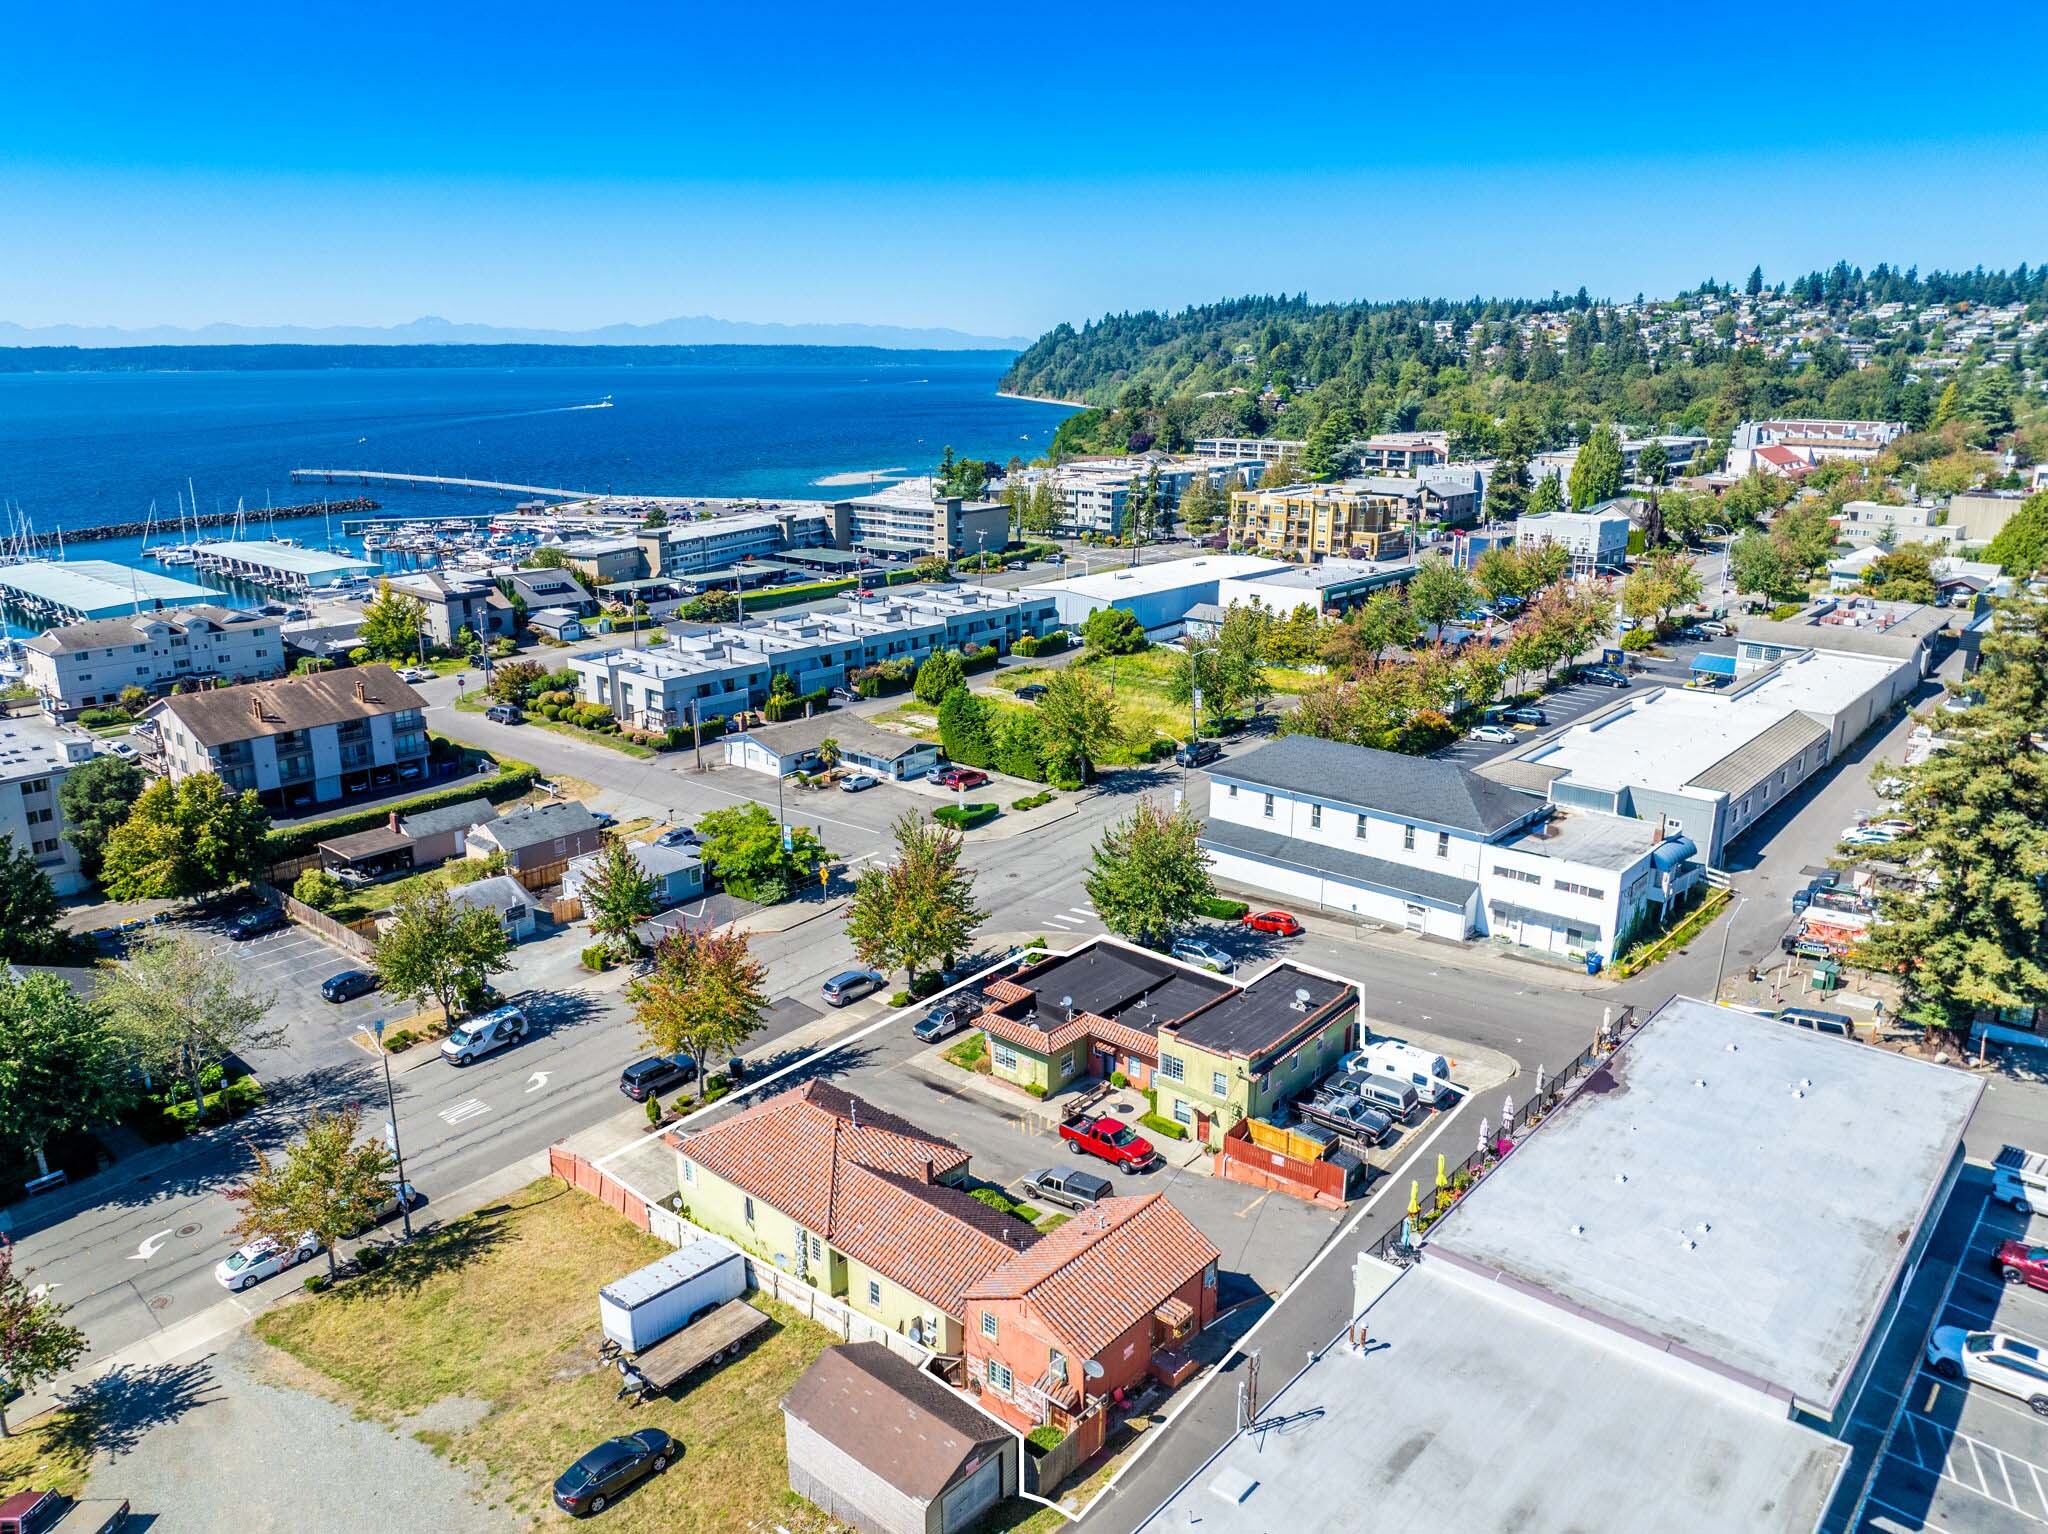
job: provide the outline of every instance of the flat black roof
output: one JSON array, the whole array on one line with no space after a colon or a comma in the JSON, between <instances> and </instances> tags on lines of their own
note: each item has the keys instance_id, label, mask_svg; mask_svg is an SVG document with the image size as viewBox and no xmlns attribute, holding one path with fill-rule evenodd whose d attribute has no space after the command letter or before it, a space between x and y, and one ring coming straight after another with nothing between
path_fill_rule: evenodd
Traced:
<instances>
[{"instance_id":1,"label":"flat black roof","mask_svg":"<svg viewBox=\"0 0 2048 1534\"><path fill-rule=\"evenodd\" d=\"M1229 982L1219 977L1193 973L1166 959L1099 942L1075 954L1053 958L1016 977L1016 983L1035 993L1040 1026L1049 1030L1064 1021L1069 1000L1072 1008L1145 1030L1189 1013L1234 989Z\"/></svg>"},{"instance_id":2,"label":"flat black roof","mask_svg":"<svg viewBox=\"0 0 2048 1534\"><path fill-rule=\"evenodd\" d=\"M1172 1035L1182 1042L1213 1052L1251 1058L1286 1040L1317 1014L1341 998L1356 995L1352 986L1283 964L1175 1027ZM1297 1011L1298 994L1306 992L1306 1007Z\"/></svg>"}]
</instances>

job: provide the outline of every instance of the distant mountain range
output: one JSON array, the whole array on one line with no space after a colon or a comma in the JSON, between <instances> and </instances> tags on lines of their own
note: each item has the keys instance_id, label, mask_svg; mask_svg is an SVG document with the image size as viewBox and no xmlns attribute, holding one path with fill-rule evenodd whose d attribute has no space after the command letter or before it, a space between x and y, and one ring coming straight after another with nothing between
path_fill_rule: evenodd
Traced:
<instances>
[{"instance_id":1,"label":"distant mountain range","mask_svg":"<svg viewBox=\"0 0 2048 1534\"><path fill-rule=\"evenodd\" d=\"M136 329L73 325L28 327L0 320L0 347L124 348L149 346L352 345L396 346L469 345L658 346L711 345L861 347L910 350L1022 350L1031 338L978 336L951 329L841 323L789 324L730 321L706 316L683 316L642 325L618 324L584 330L553 330L460 323L430 316L397 326L253 326L219 323L196 328L159 326Z\"/></svg>"}]
</instances>

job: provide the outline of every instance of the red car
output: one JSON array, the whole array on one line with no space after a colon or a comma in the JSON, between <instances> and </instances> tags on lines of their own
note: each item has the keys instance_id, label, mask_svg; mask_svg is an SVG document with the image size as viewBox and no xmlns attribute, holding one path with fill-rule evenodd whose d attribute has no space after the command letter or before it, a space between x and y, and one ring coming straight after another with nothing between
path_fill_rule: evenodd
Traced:
<instances>
[{"instance_id":1,"label":"red car","mask_svg":"<svg viewBox=\"0 0 2048 1534\"><path fill-rule=\"evenodd\" d=\"M1286 936L1300 935L1304 930L1300 922L1290 914L1283 911L1275 910L1250 914L1242 919L1246 927L1256 931Z\"/></svg>"},{"instance_id":2,"label":"red car","mask_svg":"<svg viewBox=\"0 0 2048 1534\"><path fill-rule=\"evenodd\" d=\"M2001 1245L1993 1261L2006 1284L2027 1286L2048 1291L2048 1247L2032 1246L2017 1240L2006 1240Z\"/></svg>"},{"instance_id":3,"label":"red car","mask_svg":"<svg viewBox=\"0 0 2048 1534\"><path fill-rule=\"evenodd\" d=\"M991 781L986 773L974 769L955 767L944 772L938 780L941 786L955 790L965 790L979 787Z\"/></svg>"}]
</instances>

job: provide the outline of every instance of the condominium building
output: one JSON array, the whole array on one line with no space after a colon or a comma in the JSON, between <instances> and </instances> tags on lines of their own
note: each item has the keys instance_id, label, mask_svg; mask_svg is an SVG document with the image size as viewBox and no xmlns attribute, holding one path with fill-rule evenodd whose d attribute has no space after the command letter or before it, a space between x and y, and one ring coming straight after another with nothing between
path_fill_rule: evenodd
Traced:
<instances>
[{"instance_id":1,"label":"condominium building","mask_svg":"<svg viewBox=\"0 0 2048 1534\"><path fill-rule=\"evenodd\" d=\"M703 571L727 568L745 559L772 558L789 550L823 548L832 545L835 513L829 505L814 505L792 509L744 513L674 521L660 528L643 529L635 536L643 551L640 577L675 577Z\"/></svg>"},{"instance_id":2,"label":"condominium building","mask_svg":"<svg viewBox=\"0 0 2048 1534\"><path fill-rule=\"evenodd\" d=\"M1065 512L1057 531L1070 535L1093 534L1115 538L1125 536L1130 501L1156 474L1158 499L1155 532L1169 526L1184 493L1199 479L1222 485L1254 483L1264 465L1259 457L1220 458L1137 455L1069 461L1051 472Z\"/></svg>"},{"instance_id":3,"label":"condominium building","mask_svg":"<svg viewBox=\"0 0 2048 1534\"><path fill-rule=\"evenodd\" d=\"M1264 464L1276 463L1286 456L1300 458L1307 446L1305 439L1249 438L1210 438L1195 440L1192 450L1196 457L1211 460L1234 461L1252 459Z\"/></svg>"},{"instance_id":4,"label":"condominium building","mask_svg":"<svg viewBox=\"0 0 2048 1534\"><path fill-rule=\"evenodd\" d=\"M1275 489L1241 490L1231 495L1230 542L1275 556L1312 559L1334 555L1377 560L1399 558L1409 549L1407 493L1388 488L1386 481L1374 479L1325 484L1303 483ZM1420 481L1402 481L1400 486L1420 485Z\"/></svg>"},{"instance_id":5,"label":"condominium building","mask_svg":"<svg viewBox=\"0 0 2048 1534\"><path fill-rule=\"evenodd\" d=\"M1845 459L1855 462L1870 462L1908 429L1904 422L1855 421L1812 419L1742 421L1731 440L1726 469L1729 474L1741 475L1758 466L1757 451L1768 446L1782 448L1810 466L1830 459Z\"/></svg>"},{"instance_id":6,"label":"condominium building","mask_svg":"<svg viewBox=\"0 0 2048 1534\"><path fill-rule=\"evenodd\" d=\"M833 503L832 540L839 548L890 557L936 556L950 559L985 552L1000 552L1008 543L1008 508L1000 503L939 496L932 478L918 476L865 495Z\"/></svg>"},{"instance_id":7,"label":"condominium building","mask_svg":"<svg viewBox=\"0 0 2048 1534\"><path fill-rule=\"evenodd\" d=\"M1625 565L1632 520L1626 511L1595 506L1583 512L1559 512L1521 517L1515 524L1515 542L1518 548L1529 549L1551 544L1562 546L1572 554L1574 574L1621 570Z\"/></svg>"},{"instance_id":8,"label":"condominium building","mask_svg":"<svg viewBox=\"0 0 2048 1534\"><path fill-rule=\"evenodd\" d=\"M1360 472L1409 474L1421 469L1446 464L1449 460L1448 431L1424 431L1418 432L1381 434L1349 445L1344 452Z\"/></svg>"},{"instance_id":9,"label":"condominium building","mask_svg":"<svg viewBox=\"0 0 2048 1534\"><path fill-rule=\"evenodd\" d=\"M609 707L622 722L651 730L727 717L765 702L776 675L787 675L800 693L847 684L850 672L891 659L919 663L939 649L990 646L1006 653L1019 637L1041 635L1058 625L1056 605L1050 596L977 587L943 587L853 599L829 611L787 615L675 632L666 643L645 649L610 647L570 655L567 665L578 674L581 699Z\"/></svg>"},{"instance_id":10,"label":"condominium building","mask_svg":"<svg viewBox=\"0 0 2048 1534\"><path fill-rule=\"evenodd\" d=\"M10 838L16 847L29 854L61 897L77 893L86 885L74 846L64 837L65 819L58 791L65 776L75 767L92 759L95 750L91 736L31 714L0 718L0 837Z\"/></svg>"},{"instance_id":11,"label":"condominium building","mask_svg":"<svg viewBox=\"0 0 2048 1534\"><path fill-rule=\"evenodd\" d=\"M82 708L113 705L126 688L139 687L153 693L184 681L247 680L279 675L285 667L282 619L251 610L198 606L123 617L96 619L52 629L24 642L24 673L50 713L64 719Z\"/></svg>"},{"instance_id":12,"label":"condominium building","mask_svg":"<svg viewBox=\"0 0 2048 1534\"><path fill-rule=\"evenodd\" d=\"M423 631L431 645L444 648L455 646L465 628L482 639L511 635L514 627L514 609L489 576L478 574L469 578L437 570L423 570L389 577L390 587L421 602L423 611Z\"/></svg>"},{"instance_id":13,"label":"condominium building","mask_svg":"<svg viewBox=\"0 0 2048 1534\"><path fill-rule=\"evenodd\" d=\"M422 699L386 665L366 666L174 696L155 704L145 717L145 730L154 734L151 763L173 780L203 772L216 773L231 791L254 790L272 812L297 812L378 788L424 780L428 750Z\"/></svg>"}]
</instances>

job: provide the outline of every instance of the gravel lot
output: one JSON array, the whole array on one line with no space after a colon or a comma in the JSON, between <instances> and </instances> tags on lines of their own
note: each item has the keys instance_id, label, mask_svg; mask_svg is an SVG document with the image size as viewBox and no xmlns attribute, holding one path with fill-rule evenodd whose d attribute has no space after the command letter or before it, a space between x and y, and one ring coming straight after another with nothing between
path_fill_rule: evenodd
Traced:
<instances>
[{"instance_id":1,"label":"gravel lot","mask_svg":"<svg viewBox=\"0 0 2048 1534\"><path fill-rule=\"evenodd\" d=\"M292 1362L245 1335L198 1364L137 1372L108 1393L115 1417L89 1485L88 1496L128 1498L145 1526L164 1531L232 1526L245 1534L276 1530L302 1534L360 1534L363 1529L434 1530L438 1534L498 1534L521 1526L523 1519L472 1500L469 1478L415 1439L389 1430L309 1391L280 1387Z\"/></svg>"}]
</instances>

